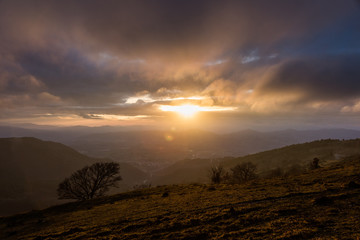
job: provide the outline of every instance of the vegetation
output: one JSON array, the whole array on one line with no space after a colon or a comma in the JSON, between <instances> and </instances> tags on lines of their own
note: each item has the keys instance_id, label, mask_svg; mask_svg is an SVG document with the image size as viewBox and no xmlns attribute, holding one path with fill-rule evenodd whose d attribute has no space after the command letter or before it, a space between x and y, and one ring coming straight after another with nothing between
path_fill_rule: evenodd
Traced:
<instances>
[{"instance_id":1,"label":"vegetation","mask_svg":"<svg viewBox=\"0 0 360 240\"><path fill-rule=\"evenodd\" d=\"M219 165L215 166L212 166L209 171L209 175L211 182L211 183L218 184L222 182L224 177L225 172L223 166Z\"/></svg>"},{"instance_id":2,"label":"vegetation","mask_svg":"<svg viewBox=\"0 0 360 240\"><path fill-rule=\"evenodd\" d=\"M102 197L108 191L110 187L116 187L118 182L123 179L118 175L120 167L118 163L110 162L106 163L96 163L90 166L87 166L77 171L71 175L71 177L67 178L62 182L60 183L57 191L58 193L59 199L70 199L85 200L92 199L96 197Z\"/></svg>"},{"instance_id":3,"label":"vegetation","mask_svg":"<svg viewBox=\"0 0 360 240\"><path fill-rule=\"evenodd\" d=\"M168 239L304 239L360 239L360 223L359 219L360 205L360 156L355 156L296 176L282 177L276 177L271 179L251 180L244 184L221 184L213 185L195 184L154 187L81 202L74 202L39 211L33 211L29 213L0 219L0 239L8 240L17 239Z\"/></svg>"},{"instance_id":4,"label":"vegetation","mask_svg":"<svg viewBox=\"0 0 360 240\"><path fill-rule=\"evenodd\" d=\"M250 180L257 178L257 176L255 172L257 167L256 166L256 165L250 162L246 162L246 163L239 164L232 168L231 169L232 173L231 176L231 180L235 183L244 183Z\"/></svg>"},{"instance_id":5,"label":"vegetation","mask_svg":"<svg viewBox=\"0 0 360 240\"><path fill-rule=\"evenodd\" d=\"M237 165L246 162L253 162L257 167L257 175L264 176L271 174L268 172L280 167L284 174L292 175L301 174L304 170L308 168L310 162L316 157L321 159L321 166L325 166L346 156L360 154L360 139L346 140L336 140L328 139L293 145L236 158L230 157L216 159L225 169L229 169ZM189 160L180 161L169 167L155 173L152 181L153 185L162 184L191 183L194 182L209 183L209 178L208 171L211 167L214 159L187 159Z\"/></svg>"},{"instance_id":6,"label":"vegetation","mask_svg":"<svg viewBox=\"0 0 360 240\"><path fill-rule=\"evenodd\" d=\"M211 183L215 184L224 183L244 183L250 180L256 179L257 178L257 174L255 173L256 169L256 165L250 162L246 162L246 163L239 164L234 167L230 169L231 173L225 170L223 166L222 165L212 166L209 171L209 176Z\"/></svg>"},{"instance_id":7,"label":"vegetation","mask_svg":"<svg viewBox=\"0 0 360 240\"><path fill-rule=\"evenodd\" d=\"M310 168L311 169L316 169L320 167L319 164L320 159L319 161L319 159L315 157L311 163Z\"/></svg>"},{"instance_id":8,"label":"vegetation","mask_svg":"<svg viewBox=\"0 0 360 240\"><path fill-rule=\"evenodd\" d=\"M47 141L43 141L35 138L25 137L23 138L0 138L0 216L10 215L34 209L41 209L58 204L63 203L68 200L59 200L56 191L60 182L79 169L97 162L105 162L110 160L89 157L78 152L69 147L59 143ZM118 183L119 188L112 188L108 194L112 194L122 192L131 189L133 185L140 183L149 178L149 175L128 163L120 162L121 176L124 179Z\"/></svg>"}]
</instances>

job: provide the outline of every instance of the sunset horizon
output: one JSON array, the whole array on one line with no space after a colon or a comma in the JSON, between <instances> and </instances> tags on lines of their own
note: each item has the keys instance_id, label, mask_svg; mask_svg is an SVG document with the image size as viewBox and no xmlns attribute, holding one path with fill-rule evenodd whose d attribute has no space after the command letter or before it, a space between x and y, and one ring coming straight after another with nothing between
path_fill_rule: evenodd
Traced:
<instances>
[{"instance_id":1,"label":"sunset horizon","mask_svg":"<svg viewBox=\"0 0 360 240\"><path fill-rule=\"evenodd\" d=\"M195 128L234 130L247 129L267 130L292 128L296 129L339 128L360 129L360 123L360 32L360 6L356 0L338 1L290 2L281 0L272 2L256 1L251 2L243 1L112 1L100 5L99 1L77 2L36 1L32 3L25 1L5 1L0 2L0 125L19 124L29 124L63 126L122 126L175 127L188 124Z\"/></svg>"}]
</instances>

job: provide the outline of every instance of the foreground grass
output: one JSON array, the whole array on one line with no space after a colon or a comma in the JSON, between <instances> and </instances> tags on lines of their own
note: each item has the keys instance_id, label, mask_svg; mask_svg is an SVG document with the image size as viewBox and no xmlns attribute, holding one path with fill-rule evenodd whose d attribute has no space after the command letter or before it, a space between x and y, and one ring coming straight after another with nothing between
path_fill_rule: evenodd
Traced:
<instances>
[{"instance_id":1,"label":"foreground grass","mask_svg":"<svg viewBox=\"0 0 360 240\"><path fill-rule=\"evenodd\" d=\"M0 219L0 239L146 239L217 239L221 238L230 239L360 239L360 188L356 185L348 184L352 181L360 183L360 157L352 157L334 165L289 178L260 179L243 185L203 185L197 184L164 186L121 194L90 201L65 204L40 211L35 211L25 214Z\"/></svg>"}]
</instances>

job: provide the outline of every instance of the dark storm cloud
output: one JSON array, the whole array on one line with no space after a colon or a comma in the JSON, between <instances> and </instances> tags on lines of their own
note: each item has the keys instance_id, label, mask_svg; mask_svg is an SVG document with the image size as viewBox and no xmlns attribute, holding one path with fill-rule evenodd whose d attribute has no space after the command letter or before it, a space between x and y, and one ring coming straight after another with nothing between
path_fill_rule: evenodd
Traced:
<instances>
[{"instance_id":1,"label":"dark storm cloud","mask_svg":"<svg viewBox=\"0 0 360 240\"><path fill-rule=\"evenodd\" d=\"M129 88L123 91L132 90L128 80L123 76L118 76L113 72L108 71L101 69L93 63L80 55L82 54L72 51L68 52L64 57L54 52L47 51L43 53L35 52L28 52L19 57L19 61L23 69L45 82L47 87L52 90L55 94L60 95L64 98L79 101L79 103L86 104L86 103L93 104L97 101L100 104L110 100L112 92L111 87L118 79L120 79L119 83ZM116 89L121 93L121 85ZM56 59L51 59L51 55L57 56Z\"/></svg>"},{"instance_id":2,"label":"dark storm cloud","mask_svg":"<svg viewBox=\"0 0 360 240\"><path fill-rule=\"evenodd\" d=\"M74 9L87 9L80 12L83 17L81 24L86 36L90 37L100 44L104 44L115 52L137 57L142 55L146 58L158 58L177 62L202 60L246 47L261 45L266 48L279 41L300 37L311 32L318 27L329 23L346 12L354 4L337 1L319 1L311 2L297 1L296 3L288 1L141 1L114 2L114 6L110 7L98 2L93 2L86 7L76 5Z\"/></svg>"},{"instance_id":3,"label":"dark storm cloud","mask_svg":"<svg viewBox=\"0 0 360 240\"><path fill-rule=\"evenodd\" d=\"M69 41L99 50L108 50L129 56L174 59L200 58L222 53L247 45L269 44L282 40L301 36L312 31L323 24L327 24L351 10L355 3L351 1L288 1L282 0L264 1L145 1L133 1L69 1L3 1L1 14L2 28L10 38L22 39L26 42L31 40L37 44L62 43Z\"/></svg>"},{"instance_id":4,"label":"dark storm cloud","mask_svg":"<svg viewBox=\"0 0 360 240\"><path fill-rule=\"evenodd\" d=\"M280 64L272 69L266 78L267 78L259 90L261 94L279 94L289 92L298 92L302 93L303 99L299 100L311 101L312 100L336 100L356 98L360 96L360 54L358 55L348 55L327 56L312 58L306 58L286 61L285 63Z\"/></svg>"}]
</instances>

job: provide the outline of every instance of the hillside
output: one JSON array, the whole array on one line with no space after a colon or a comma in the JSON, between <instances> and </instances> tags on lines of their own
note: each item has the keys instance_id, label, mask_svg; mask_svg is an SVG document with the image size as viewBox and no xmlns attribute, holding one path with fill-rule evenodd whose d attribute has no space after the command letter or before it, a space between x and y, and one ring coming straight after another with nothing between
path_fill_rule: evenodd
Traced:
<instances>
[{"instance_id":1,"label":"hillside","mask_svg":"<svg viewBox=\"0 0 360 240\"><path fill-rule=\"evenodd\" d=\"M293 145L236 158L229 157L227 158L195 159L180 161L168 167L154 173L154 177L152 181L156 184L192 183L197 182L206 183L208 180L208 171L211 166L220 164L228 169L238 164L245 162L252 162L256 164L258 168L258 173L263 174L273 169L280 167L286 170L293 167L297 168L305 166L316 157L320 159L320 166L337 160L343 157L356 154L360 154L360 139L348 140L332 140L328 139Z\"/></svg>"},{"instance_id":2,"label":"hillside","mask_svg":"<svg viewBox=\"0 0 360 240\"><path fill-rule=\"evenodd\" d=\"M360 235L360 154L331 165L296 176L285 178L261 179L241 185L204 185L198 184L165 186L125 193L85 202L78 202L52 207L48 209L0 219L0 239L152 239L318 239L358 239Z\"/></svg>"},{"instance_id":3,"label":"hillside","mask_svg":"<svg viewBox=\"0 0 360 240\"><path fill-rule=\"evenodd\" d=\"M251 130L247 130L226 134L221 134L198 130L140 131L123 131L99 133L80 136L67 143L70 146L87 155L97 157L107 157L115 160L120 159L125 159L129 162L142 169L148 171L155 171L184 159L213 158L230 157L237 157L282 147L292 144L297 144L322 139L347 139L360 138L360 131L343 129L325 129L323 130L310 130L306 131L288 130L268 132L260 132Z\"/></svg>"},{"instance_id":4,"label":"hillside","mask_svg":"<svg viewBox=\"0 0 360 240\"><path fill-rule=\"evenodd\" d=\"M243 156L286 146L292 144L302 143L322 139L349 139L360 138L360 131L347 129L294 130L290 129L286 130L267 132L262 132L251 130L246 130L230 133L215 133L196 129L190 130L172 129L164 130L152 130L141 128L140 126L136 128L132 127L68 127L34 126L23 126L23 128L6 126L0 126L0 137L35 137L44 140L48 140L62 143L88 156L102 158L107 158L117 161L126 162L145 171L152 172L170 166L178 161L186 159L234 157Z\"/></svg>"},{"instance_id":5,"label":"hillside","mask_svg":"<svg viewBox=\"0 0 360 240\"><path fill-rule=\"evenodd\" d=\"M75 171L93 163L99 161L105 161L105 159L97 159L88 157L62 144L53 142L42 141L35 138L4 138L0 140L0 215L13 214L18 212L47 207L51 205L61 203L57 199L56 190L59 183ZM120 163L120 172L124 180L121 183L121 190L126 190L139 181L146 179L146 175L139 170L125 163Z\"/></svg>"}]
</instances>

